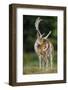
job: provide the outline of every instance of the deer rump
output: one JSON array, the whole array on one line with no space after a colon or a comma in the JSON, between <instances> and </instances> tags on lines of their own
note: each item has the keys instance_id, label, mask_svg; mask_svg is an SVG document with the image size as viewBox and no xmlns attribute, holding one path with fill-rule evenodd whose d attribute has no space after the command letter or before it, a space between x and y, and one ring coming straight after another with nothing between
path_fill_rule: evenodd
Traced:
<instances>
[{"instance_id":1,"label":"deer rump","mask_svg":"<svg viewBox=\"0 0 68 90\"><path fill-rule=\"evenodd\" d=\"M37 40L35 43L34 47L35 51L39 58L40 57L44 62L45 63L46 63L48 59L50 61L52 55L53 57L53 46L51 42L47 39L48 40L44 40L44 41L41 45L37 43Z\"/></svg>"}]
</instances>

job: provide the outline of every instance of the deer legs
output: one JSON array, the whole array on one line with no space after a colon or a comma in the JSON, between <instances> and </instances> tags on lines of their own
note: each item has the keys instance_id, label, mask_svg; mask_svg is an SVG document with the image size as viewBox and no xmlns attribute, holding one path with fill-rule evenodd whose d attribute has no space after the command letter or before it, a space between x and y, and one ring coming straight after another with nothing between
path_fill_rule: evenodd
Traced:
<instances>
[{"instance_id":1,"label":"deer legs","mask_svg":"<svg viewBox=\"0 0 68 90\"><path fill-rule=\"evenodd\" d=\"M39 57L39 69L41 69L42 65L42 60L40 55Z\"/></svg>"},{"instance_id":2,"label":"deer legs","mask_svg":"<svg viewBox=\"0 0 68 90\"><path fill-rule=\"evenodd\" d=\"M47 58L45 63L45 60L44 61L40 55L39 57L39 69L44 69L45 68L45 64L46 64L46 70L48 67L49 62Z\"/></svg>"},{"instance_id":3,"label":"deer legs","mask_svg":"<svg viewBox=\"0 0 68 90\"><path fill-rule=\"evenodd\" d=\"M46 69L48 69L49 61L48 59L46 59L46 63L43 59L42 61L42 57L40 55L39 57L39 69L44 69L45 68L45 64L46 64ZM50 65L51 69L53 68L52 55L50 55Z\"/></svg>"},{"instance_id":4,"label":"deer legs","mask_svg":"<svg viewBox=\"0 0 68 90\"><path fill-rule=\"evenodd\" d=\"M39 69L44 69L45 65L45 63L43 59L42 61L42 56L39 56Z\"/></svg>"}]
</instances>

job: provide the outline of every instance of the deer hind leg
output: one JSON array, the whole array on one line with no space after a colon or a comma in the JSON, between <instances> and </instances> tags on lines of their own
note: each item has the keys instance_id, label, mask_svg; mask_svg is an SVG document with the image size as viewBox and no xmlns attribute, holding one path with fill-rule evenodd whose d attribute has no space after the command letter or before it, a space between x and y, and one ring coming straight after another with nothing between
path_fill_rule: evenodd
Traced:
<instances>
[{"instance_id":1,"label":"deer hind leg","mask_svg":"<svg viewBox=\"0 0 68 90\"><path fill-rule=\"evenodd\" d=\"M42 60L42 68L44 71L45 67L45 62L46 61Z\"/></svg>"},{"instance_id":2,"label":"deer hind leg","mask_svg":"<svg viewBox=\"0 0 68 90\"><path fill-rule=\"evenodd\" d=\"M41 69L42 65L42 59L40 55L39 57L39 69Z\"/></svg>"}]
</instances>

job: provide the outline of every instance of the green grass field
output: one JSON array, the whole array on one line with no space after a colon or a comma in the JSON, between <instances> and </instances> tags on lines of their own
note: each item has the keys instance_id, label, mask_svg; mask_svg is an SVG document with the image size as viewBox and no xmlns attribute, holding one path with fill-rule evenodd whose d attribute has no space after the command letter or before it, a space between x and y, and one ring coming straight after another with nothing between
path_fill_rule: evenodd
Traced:
<instances>
[{"instance_id":1,"label":"green grass field","mask_svg":"<svg viewBox=\"0 0 68 90\"><path fill-rule=\"evenodd\" d=\"M23 74L27 74L25 75L30 74L37 74L50 73L57 73L57 55L55 51L53 61L53 69L50 68L50 64L49 66L46 70L46 66L44 69L39 69L39 63L38 56L34 53L24 53L23 62Z\"/></svg>"}]
</instances>

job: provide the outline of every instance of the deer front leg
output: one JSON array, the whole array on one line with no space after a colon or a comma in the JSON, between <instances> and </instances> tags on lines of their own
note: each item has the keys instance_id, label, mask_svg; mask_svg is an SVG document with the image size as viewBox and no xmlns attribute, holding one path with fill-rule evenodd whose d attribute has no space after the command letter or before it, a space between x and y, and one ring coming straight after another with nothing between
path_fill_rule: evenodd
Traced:
<instances>
[{"instance_id":1,"label":"deer front leg","mask_svg":"<svg viewBox=\"0 0 68 90\"><path fill-rule=\"evenodd\" d=\"M53 60L52 55L51 53L50 57L51 69L53 68L53 63L52 58Z\"/></svg>"},{"instance_id":2,"label":"deer front leg","mask_svg":"<svg viewBox=\"0 0 68 90\"><path fill-rule=\"evenodd\" d=\"M39 68L40 70L42 66L41 65L42 63L41 56L39 56Z\"/></svg>"}]
</instances>

